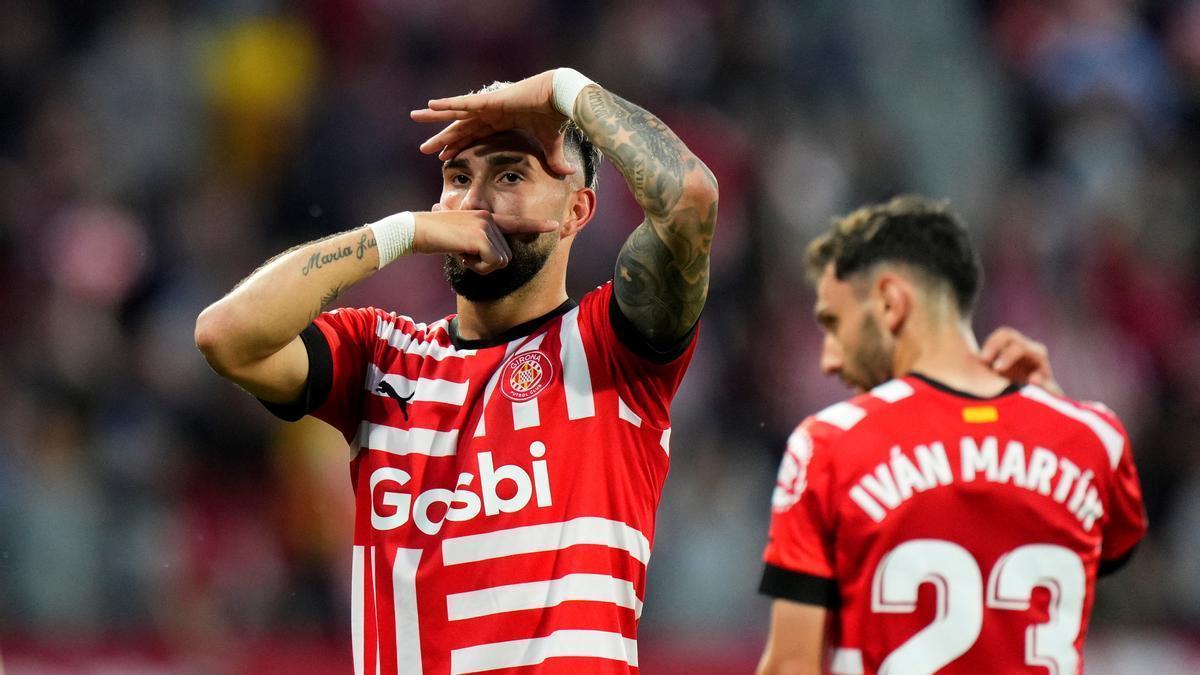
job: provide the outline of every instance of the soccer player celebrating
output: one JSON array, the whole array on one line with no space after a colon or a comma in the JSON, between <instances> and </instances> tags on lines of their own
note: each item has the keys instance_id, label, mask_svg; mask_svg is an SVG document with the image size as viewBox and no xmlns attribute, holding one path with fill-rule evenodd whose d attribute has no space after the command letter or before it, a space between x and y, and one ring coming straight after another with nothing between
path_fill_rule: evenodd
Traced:
<instances>
[{"instance_id":1,"label":"soccer player celebrating","mask_svg":"<svg viewBox=\"0 0 1200 675\"><path fill-rule=\"evenodd\" d=\"M789 439L772 499L773 512L761 591L776 598L759 674L846 673L1078 673L1096 577L1118 568L1130 555L1147 528L1140 490L1127 437L1118 419L1103 405L1071 401L1035 384L1016 385L987 365L998 352L1008 352L1001 369L1030 344L1009 331L996 336L982 358L969 325L980 278L978 260L965 230L945 204L903 197L847 215L808 247L808 268L817 286L816 318L825 334L820 367L866 393L830 407L805 420ZM1045 358L1037 345L1027 363ZM1046 381L1047 369L1030 380Z\"/></svg>"},{"instance_id":2,"label":"soccer player celebrating","mask_svg":"<svg viewBox=\"0 0 1200 675\"><path fill-rule=\"evenodd\" d=\"M268 262L198 317L196 343L216 370L265 402L272 412L290 421L308 413L340 429L355 451L350 470L356 505L352 586L354 664L356 673L522 673L550 667L581 673L629 673L638 669L636 634L658 503L669 462L670 404L694 349L696 325L707 294L710 244L716 218L718 186L712 174L659 119L569 69L561 69L471 95L433 101L413 119L448 124L421 148L442 158L442 196L432 212L406 212L290 250ZM599 152L613 161L646 214L618 254L614 280L574 301L566 293L567 259L577 236L594 215ZM352 285L409 254L444 254L446 276L457 297L457 314L427 324L381 309L322 309Z\"/></svg>"}]
</instances>

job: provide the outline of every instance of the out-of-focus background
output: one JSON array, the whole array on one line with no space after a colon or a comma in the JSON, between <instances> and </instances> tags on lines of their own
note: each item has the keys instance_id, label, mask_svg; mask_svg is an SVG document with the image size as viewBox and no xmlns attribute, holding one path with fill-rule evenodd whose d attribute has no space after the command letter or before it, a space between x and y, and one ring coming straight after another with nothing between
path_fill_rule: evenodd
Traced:
<instances>
[{"instance_id":1,"label":"out-of-focus background","mask_svg":"<svg viewBox=\"0 0 1200 675\"><path fill-rule=\"evenodd\" d=\"M674 463L663 502L643 621L642 664L646 673L750 673L763 640L768 602L755 595L775 467L786 435L803 416L847 395L816 368L819 343L800 264L802 247L834 215L905 190L951 198L972 227L988 267L978 332L1009 323L1048 343L1059 380L1071 395L1104 400L1122 416L1133 437L1151 522L1150 534L1129 569L1102 583L1091 635L1089 673L1200 672L1200 0L788 1L440 2L375 0L5 1L0 4L0 532L0 648L10 673L349 672L350 486L345 443L318 422L285 425L208 370L192 342L194 317L261 262L285 248L401 210L429 208L440 189L437 161L419 154L416 145L434 131L407 118L427 100L569 64L663 117L716 172L722 189L712 288L699 350L675 405ZM610 166L600 176L601 208L572 259L571 289L577 296L609 277L616 250L641 217ZM452 311L452 298L432 257L395 264L344 298L431 320Z\"/></svg>"}]
</instances>

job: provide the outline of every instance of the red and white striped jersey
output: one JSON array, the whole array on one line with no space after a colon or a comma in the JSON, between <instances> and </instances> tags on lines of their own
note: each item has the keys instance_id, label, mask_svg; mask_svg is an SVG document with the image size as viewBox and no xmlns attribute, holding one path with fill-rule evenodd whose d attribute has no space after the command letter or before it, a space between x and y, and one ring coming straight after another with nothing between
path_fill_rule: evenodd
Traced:
<instances>
[{"instance_id":1,"label":"red and white striped jersey","mask_svg":"<svg viewBox=\"0 0 1200 675\"><path fill-rule=\"evenodd\" d=\"M978 399L913 374L828 408L805 420L790 438L773 497L773 513L762 590L771 596L830 607L833 651L828 666L832 673L1076 673L1082 670L1082 650L1098 575L1121 564L1145 533L1146 523L1139 484L1126 433L1108 408L1057 397L1036 386L1012 387L996 398Z\"/></svg>"},{"instance_id":2,"label":"red and white striped jersey","mask_svg":"<svg viewBox=\"0 0 1200 675\"><path fill-rule=\"evenodd\" d=\"M447 318L428 325L377 309L341 309L322 314L304 335L312 365L304 410L340 429L356 451L350 467L357 508L353 552L352 626L355 673L444 674L499 672L637 673L636 637L657 506L669 464L669 405L694 350L694 336L675 354L656 359L628 338L608 284L491 342L456 340Z\"/></svg>"}]
</instances>

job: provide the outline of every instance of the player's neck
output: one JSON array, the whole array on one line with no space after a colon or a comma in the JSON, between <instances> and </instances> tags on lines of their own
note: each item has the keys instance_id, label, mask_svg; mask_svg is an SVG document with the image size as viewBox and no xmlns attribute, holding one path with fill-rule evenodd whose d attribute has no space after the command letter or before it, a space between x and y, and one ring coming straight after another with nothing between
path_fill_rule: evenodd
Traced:
<instances>
[{"instance_id":1,"label":"player's neck","mask_svg":"<svg viewBox=\"0 0 1200 675\"><path fill-rule=\"evenodd\" d=\"M994 396L1010 384L1008 380L995 373L979 357L978 344L969 326L964 323L949 322L922 332L918 335L902 337L898 342L894 362L897 375L916 372L962 392L982 397Z\"/></svg>"},{"instance_id":2,"label":"player's neck","mask_svg":"<svg viewBox=\"0 0 1200 675\"><path fill-rule=\"evenodd\" d=\"M565 287L565 275L543 274L552 270L545 269L519 289L507 296L493 301L471 301L461 296L457 296L457 332L460 338L467 340L485 340L501 335L510 329L549 313L568 299Z\"/></svg>"}]
</instances>

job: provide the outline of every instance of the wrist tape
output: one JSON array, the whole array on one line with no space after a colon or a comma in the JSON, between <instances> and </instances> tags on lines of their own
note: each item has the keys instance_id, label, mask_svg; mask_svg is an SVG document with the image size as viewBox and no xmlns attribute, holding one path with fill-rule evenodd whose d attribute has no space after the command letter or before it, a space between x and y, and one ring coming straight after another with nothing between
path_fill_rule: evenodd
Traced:
<instances>
[{"instance_id":1,"label":"wrist tape","mask_svg":"<svg viewBox=\"0 0 1200 675\"><path fill-rule=\"evenodd\" d=\"M379 258L378 268L381 268L398 258L412 253L415 234L415 216L410 212L405 211L391 215L368 225L374 234L378 248Z\"/></svg>"},{"instance_id":2,"label":"wrist tape","mask_svg":"<svg viewBox=\"0 0 1200 675\"><path fill-rule=\"evenodd\" d=\"M553 104L556 109L570 119L574 120L574 108L576 100L585 87L596 83L573 68L557 68L554 73L552 84L552 94Z\"/></svg>"}]
</instances>

